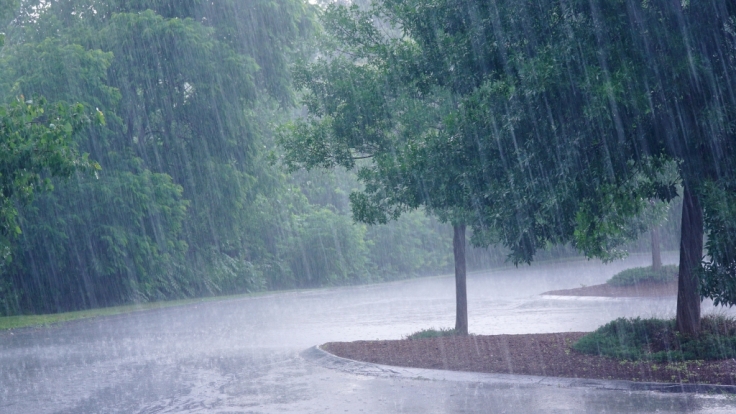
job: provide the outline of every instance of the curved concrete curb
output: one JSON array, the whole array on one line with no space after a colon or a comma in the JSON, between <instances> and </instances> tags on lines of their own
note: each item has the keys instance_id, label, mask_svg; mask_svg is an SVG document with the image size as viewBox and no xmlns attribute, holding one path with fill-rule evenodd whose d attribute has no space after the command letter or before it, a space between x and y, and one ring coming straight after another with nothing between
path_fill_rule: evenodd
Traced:
<instances>
[{"instance_id":1,"label":"curved concrete curb","mask_svg":"<svg viewBox=\"0 0 736 414\"><path fill-rule=\"evenodd\" d=\"M572 378L548 377L525 375L481 373L389 366L352 360L336 356L322 349L317 345L302 352L301 356L323 367L358 375L364 375L388 378L396 378L439 381L469 382L487 384L525 386L543 385L564 388L588 388L623 391L652 391L672 393L731 394L736 394L736 386L720 385L637 382L621 380L580 379Z\"/></svg>"}]
</instances>

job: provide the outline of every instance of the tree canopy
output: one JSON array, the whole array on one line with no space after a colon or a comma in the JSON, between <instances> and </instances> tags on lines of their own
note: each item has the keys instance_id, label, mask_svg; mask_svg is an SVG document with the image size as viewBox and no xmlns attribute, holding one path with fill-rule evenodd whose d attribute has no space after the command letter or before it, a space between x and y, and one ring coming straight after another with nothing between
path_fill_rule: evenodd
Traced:
<instances>
[{"instance_id":1,"label":"tree canopy","mask_svg":"<svg viewBox=\"0 0 736 414\"><path fill-rule=\"evenodd\" d=\"M296 122L283 140L289 151L286 162L296 166L354 165L356 159L369 155L372 161L358 165L365 190L352 196L355 217L372 223L424 204L434 211L468 212L477 244L502 243L510 249L513 262L529 262L540 247L569 242L589 256L609 259L619 256L616 247L643 229L630 224L646 210L650 199L668 201L676 196L678 182L683 184L686 210L683 226L685 249L681 253L681 281L678 324L691 316L680 316L680 309L699 309L698 274L704 283L702 293L724 304L736 304L736 296L727 300L725 286L734 283L732 248L733 233L723 228L723 210L710 203L730 197L734 171L734 38L735 7L729 2L715 0L694 4L665 1L520 1L388 0L367 7L330 5L322 16L332 39L325 42L324 51L300 68L307 118ZM713 247L703 267L697 244L699 209L705 209L705 228ZM680 177L666 173L675 162Z\"/></svg>"},{"instance_id":2,"label":"tree canopy","mask_svg":"<svg viewBox=\"0 0 736 414\"><path fill-rule=\"evenodd\" d=\"M425 10L420 7L392 9L390 1L368 11L336 5L327 8L324 17L334 43L326 42L326 57L306 64L299 68L298 85L307 88L304 100L308 118L297 120L281 140L288 149L286 163L293 166L354 166L358 158L370 157L372 162L359 164L359 176L367 187L352 196L355 217L369 223L380 222L422 205L441 215L449 211L463 212L475 226L475 241L480 244L502 242L511 249L514 262L530 262L537 248L573 240L592 256L607 256L611 247L632 235L618 233L631 228L622 225L646 207L644 196L658 195L666 199L674 196L673 182L663 182L665 161L654 157L617 162L617 172L613 170L613 161L601 164L599 152L609 151L590 131L588 121L577 116L584 104L556 108L555 119L538 120L539 108L557 100L569 84L568 75L557 66L541 89L528 84L546 56L503 56L518 68L509 75L500 63L484 77L476 63L464 62L466 45L475 34L455 34L447 47L411 23L431 21L438 16L414 15ZM374 19L393 23L404 30L404 37L380 32L368 23ZM582 232L575 220L586 226L599 226ZM557 130L563 126L571 131L566 135ZM576 132L573 121L586 128ZM618 208L602 210L606 202ZM520 13L510 5L509 16ZM529 41L522 33L516 43ZM438 21L430 30L443 27ZM537 36L550 40L545 32ZM339 36L353 36L346 41Z\"/></svg>"}]
</instances>

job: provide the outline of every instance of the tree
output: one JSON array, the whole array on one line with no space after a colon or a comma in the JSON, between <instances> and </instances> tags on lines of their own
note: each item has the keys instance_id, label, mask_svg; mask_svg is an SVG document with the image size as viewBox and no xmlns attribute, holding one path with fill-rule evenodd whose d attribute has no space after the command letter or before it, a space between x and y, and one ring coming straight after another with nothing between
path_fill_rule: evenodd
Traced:
<instances>
[{"instance_id":1,"label":"tree","mask_svg":"<svg viewBox=\"0 0 736 414\"><path fill-rule=\"evenodd\" d=\"M699 307L698 276L702 255L701 194L704 183L716 181L724 184L733 180L733 132L729 126L734 115L733 94L726 94L733 79L733 4L716 1L690 6L672 2L572 2L561 6L550 2L483 5L474 3L420 2L410 5L388 2L392 12L406 16L403 21L434 62L447 62L443 70L431 70L438 84L452 78L450 72L458 73L457 90L473 90L481 110L466 118L480 141L506 126L514 144L505 151L550 167L566 166L568 179L571 171L594 172L593 177L579 177L605 189L597 197L595 187L574 195L573 200L582 200L581 208L566 209L576 214L575 244L587 252L598 256L614 228L605 210L618 203L623 218L637 214L646 195L665 200L673 196L673 186L644 185L642 192L622 193L618 191L636 182L636 175L647 170L657 157L677 160L684 188L683 226L678 301L678 330L695 336L699 329ZM593 148L578 148L571 164L558 159L544 164L544 154L527 148L560 148L559 144L550 146L549 138L562 139L563 146L576 146L575 136L587 137ZM486 114L506 114L507 123L490 123ZM716 267L728 268L729 257L712 258ZM715 273L705 272L703 281L706 287ZM490 87L485 96L477 92ZM516 111L507 111L517 101ZM541 137L537 142L526 134ZM578 188L582 181L572 177ZM526 182L534 182L535 173Z\"/></svg>"},{"instance_id":2,"label":"tree","mask_svg":"<svg viewBox=\"0 0 736 414\"><path fill-rule=\"evenodd\" d=\"M725 195L732 180L734 95L727 93L734 79L733 48L734 6L718 0L691 6L669 1L635 2L471 2L447 0L386 1L367 11L337 7L330 12L334 38L351 49L313 67L312 73L331 74L318 65L341 70L361 94L343 93L332 107L318 107L307 94L307 109L315 117L295 130L301 156L337 162L368 152L374 158L370 168L360 171L366 189L352 199L359 212L395 215L419 202L473 213L474 243L504 243L515 263L530 262L539 246L569 242L589 256L611 259L621 255L616 247L633 236L629 222L644 211L650 199L668 201L676 195L676 181L663 178L668 164L677 161L684 190L683 224L677 321L681 333L698 335L700 301L697 275L701 269L703 224L700 199L705 188L718 188ZM408 119L398 102L404 93L416 98L415 106L440 115L440 122L421 124L412 136L394 134ZM732 259L722 247L705 267L703 292L713 297L713 279L728 284ZM365 99L362 82L380 72L386 98ZM372 21L390 22L401 35L382 37ZM723 247L731 245L733 238L714 229L709 231ZM437 96L449 96L449 112L438 111ZM357 53L354 70L343 62ZM328 82L315 82L319 90L334 87ZM371 128L345 128L342 123L355 119L354 126Z\"/></svg>"},{"instance_id":3,"label":"tree","mask_svg":"<svg viewBox=\"0 0 736 414\"><path fill-rule=\"evenodd\" d=\"M583 200L583 210L569 208L592 225L582 232L578 221L574 242L587 253L606 245L596 235L611 235L603 207L611 208L609 197L614 194L625 218L637 212L648 191L651 197L666 200L673 196L673 187L644 186L642 192L616 193L637 180L636 176L653 158L677 160L684 191L683 223L677 320L679 331L696 336L699 330L699 307L698 274L702 274L704 286L710 285L715 273L701 273L703 223L700 199L705 183L716 181L725 194L732 177L734 104L730 90L734 78L733 43L734 6L731 2L715 1L691 5L674 2L573 2L561 5L550 2L483 5L470 2L420 2L411 5L390 3L392 10L403 12L417 42L431 49L425 55L444 54L445 71L434 70L439 81L453 69L461 79L479 80L475 87L491 86L500 87L476 101L490 114L506 114L515 146L505 151L539 159L545 155L526 148L560 148L549 143L552 137L566 145L576 145L575 137L585 137L595 147L576 150L577 164L554 160L546 166L562 166L598 177L597 188L608 188L590 201L585 201L595 189L576 194L573 200ZM475 113L466 124L480 129L478 139L492 134L501 125L488 123L488 116ZM729 268L731 258L711 256L714 264L704 268ZM510 103L497 98L508 98L519 103L514 113L507 110ZM591 177L572 178L579 186L581 180L597 181ZM525 138L525 132L544 138L539 140ZM439 42L451 37L453 48ZM720 233L725 246L731 238ZM725 272L719 278L734 279Z\"/></svg>"},{"instance_id":4,"label":"tree","mask_svg":"<svg viewBox=\"0 0 736 414\"><path fill-rule=\"evenodd\" d=\"M393 55L391 42L396 40L380 32L367 15L353 20L351 14L359 11L356 5L349 10L341 6L327 6L323 20L330 37L323 42L323 58L307 63L295 71L296 87L304 89L303 101L308 111L307 117L291 123L281 136L281 143L286 149L284 162L292 170L302 167L309 169L316 167L358 169L358 178L367 186L365 191L352 193L350 197L354 219L369 224L384 224L406 212L421 208L453 225L453 251L455 264L457 313L455 330L460 334L468 333L466 283L465 232L468 212L444 201L458 195L463 186L452 185L443 188L425 184L429 180L441 180L431 175L447 175L445 169L424 170L421 178L405 167L405 158L411 158L419 154L403 144L406 140L415 140L414 135L432 134L445 136L441 119L453 105L450 95L435 93L432 109L427 110L426 101L416 98L421 90L401 85L392 66L394 58L411 58L413 51L405 50Z\"/></svg>"}]
</instances>

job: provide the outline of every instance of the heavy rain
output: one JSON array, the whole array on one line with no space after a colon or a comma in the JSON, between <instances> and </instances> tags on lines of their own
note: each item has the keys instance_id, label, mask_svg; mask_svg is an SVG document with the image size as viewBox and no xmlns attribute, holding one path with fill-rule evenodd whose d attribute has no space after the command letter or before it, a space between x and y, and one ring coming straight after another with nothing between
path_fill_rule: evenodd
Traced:
<instances>
[{"instance_id":1,"label":"heavy rain","mask_svg":"<svg viewBox=\"0 0 736 414\"><path fill-rule=\"evenodd\" d=\"M604 412L721 413L736 412L736 169L736 1L719 0L0 0L0 413L455 413Z\"/></svg>"}]
</instances>

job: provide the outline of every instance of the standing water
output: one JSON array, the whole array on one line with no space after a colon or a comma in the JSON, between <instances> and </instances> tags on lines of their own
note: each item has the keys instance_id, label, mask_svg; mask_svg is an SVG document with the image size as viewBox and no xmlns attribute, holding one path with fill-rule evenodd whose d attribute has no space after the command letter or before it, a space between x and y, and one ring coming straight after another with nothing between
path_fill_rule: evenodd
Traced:
<instances>
[{"instance_id":1,"label":"standing water","mask_svg":"<svg viewBox=\"0 0 736 414\"><path fill-rule=\"evenodd\" d=\"M728 397L646 392L627 393L581 388L559 388L542 385L486 384L470 381L433 381L359 375L326 369L300 357L302 350L329 341L396 339L423 328L451 326L454 307L453 278L445 276L376 285L279 293L265 296L236 298L165 309L78 321L45 328L29 328L0 332L0 413L157 413L386 412L409 413L499 412L516 413L543 412L734 412L736 401ZM471 334L506 334L591 330L616 317L673 317L675 298L563 298L539 296L544 291L602 283L623 268L645 264L649 257L637 256L605 266L593 261L541 263L528 267L499 269L471 274L468 281ZM704 304L706 313L715 311L711 305ZM665 263L675 259L665 256Z\"/></svg>"}]
</instances>

